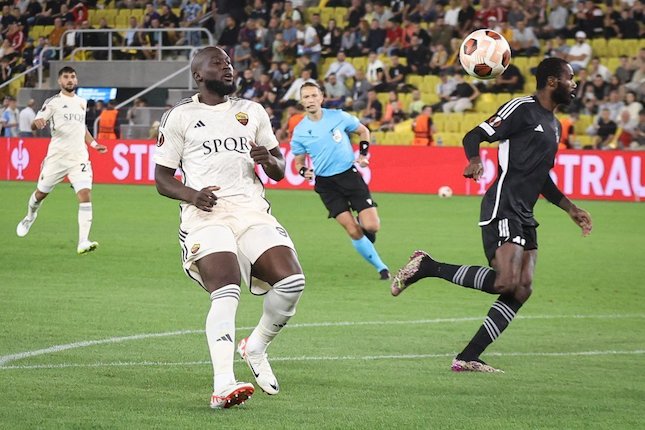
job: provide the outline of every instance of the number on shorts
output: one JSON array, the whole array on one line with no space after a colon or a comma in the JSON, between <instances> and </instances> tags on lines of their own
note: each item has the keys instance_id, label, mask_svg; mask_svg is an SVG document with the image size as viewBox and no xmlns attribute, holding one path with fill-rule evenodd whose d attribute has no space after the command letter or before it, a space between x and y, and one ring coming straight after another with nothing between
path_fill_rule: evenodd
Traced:
<instances>
[{"instance_id":1,"label":"number on shorts","mask_svg":"<svg viewBox=\"0 0 645 430\"><path fill-rule=\"evenodd\" d=\"M85 163L81 163L82 168L81 169L82 172L86 172L87 170L86 171L87 167L87 164Z\"/></svg>"},{"instance_id":2,"label":"number on shorts","mask_svg":"<svg viewBox=\"0 0 645 430\"><path fill-rule=\"evenodd\" d=\"M285 229L281 227L276 227L276 231L277 230L279 234L283 235L284 237L288 237L288 235Z\"/></svg>"}]
</instances>

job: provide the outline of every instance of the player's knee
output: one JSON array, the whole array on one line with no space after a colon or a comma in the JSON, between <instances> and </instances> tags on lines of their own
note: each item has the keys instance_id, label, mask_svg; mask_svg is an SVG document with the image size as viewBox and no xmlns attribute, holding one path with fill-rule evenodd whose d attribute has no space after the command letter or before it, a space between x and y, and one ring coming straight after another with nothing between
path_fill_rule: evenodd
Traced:
<instances>
[{"instance_id":1,"label":"player's knee","mask_svg":"<svg viewBox=\"0 0 645 430\"><path fill-rule=\"evenodd\" d=\"M495 284L495 289L497 293L502 294L515 294L516 290L520 289L521 281L521 277L517 274L512 273L504 275L498 275Z\"/></svg>"},{"instance_id":2,"label":"player's knee","mask_svg":"<svg viewBox=\"0 0 645 430\"><path fill-rule=\"evenodd\" d=\"M361 227L357 224L354 225L348 226L347 225L346 230L349 235L353 240L357 240L361 238L363 235L363 231Z\"/></svg>"},{"instance_id":3,"label":"player's knee","mask_svg":"<svg viewBox=\"0 0 645 430\"><path fill-rule=\"evenodd\" d=\"M273 293L280 297L285 304L285 306L282 310L286 316L290 316L294 315L296 306L305 288L305 278L303 274L299 273L288 276L277 282L272 287Z\"/></svg>"},{"instance_id":4,"label":"player's knee","mask_svg":"<svg viewBox=\"0 0 645 430\"><path fill-rule=\"evenodd\" d=\"M361 223L362 229L363 229L371 233L376 233L379 231L380 227L380 223L377 219L373 221L368 221L362 224Z\"/></svg>"},{"instance_id":5,"label":"player's knee","mask_svg":"<svg viewBox=\"0 0 645 430\"><path fill-rule=\"evenodd\" d=\"M47 197L48 195L48 193L45 193L38 190L36 190L35 193L35 197L37 201L41 201Z\"/></svg>"}]
</instances>

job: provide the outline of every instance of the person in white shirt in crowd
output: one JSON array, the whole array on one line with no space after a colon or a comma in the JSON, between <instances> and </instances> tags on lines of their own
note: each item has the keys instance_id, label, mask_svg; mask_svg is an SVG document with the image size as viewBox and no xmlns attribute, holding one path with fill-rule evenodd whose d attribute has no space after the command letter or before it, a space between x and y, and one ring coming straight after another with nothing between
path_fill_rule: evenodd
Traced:
<instances>
[{"instance_id":1,"label":"person in white shirt in crowd","mask_svg":"<svg viewBox=\"0 0 645 430\"><path fill-rule=\"evenodd\" d=\"M302 85L306 82L316 82L311 77L311 73L309 69L305 69L301 71L301 77L295 80L284 95L281 100L283 102L287 102L292 99L296 101L300 101L300 89Z\"/></svg>"},{"instance_id":2,"label":"person in white shirt in crowd","mask_svg":"<svg viewBox=\"0 0 645 430\"><path fill-rule=\"evenodd\" d=\"M575 34L576 43L571 47L567 55L567 60L571 65L576 74L579 70L586 68L591 59L592 53L592 49L586 40L587 37L585 32L581 31L577 31Z\"/></svg>"},{"instance_id":3,"label":"person in white shirt in crowd","mask_svg":"<svg viewBox=\"0 0 645 430\"><path fill-rule=\"evenodd\" d=\"M19 137L33 137L34 133L32 130L31 126L36 116L34 109L35 103L35 99L30 99L26 107L21 110L19 116Z\"/></svg>"},{"instance_id":4,"label":"person in white shirt in crowd","mask_svg":"<svg viewBox=\"0 0 645 430\"><path fill-rule=\"evenodd\" d=\"M325 78L329 77L331 74L335 74L339 82L342 82L345 86L347 78L352 78L356 75L356 70L352 64L346 61L346 55L344 51L339 51L336 57L336 61L330 64L329 68L325 74Z\"/></svg>"},{"instance_id":5,"label":"person in white shirt in crowd","mask_svg":"<svg viewBox=\"0 0 645 430\"><path fill-rule=\"evenodd\" d=\"M378 73L377 73L379 69L385 70L385 66L383 62L379 59L376 52L370 52L368 56L368 60L366 74L367 80L373 85L379 82L378 79Z\"/></svg>"}]
</instances>

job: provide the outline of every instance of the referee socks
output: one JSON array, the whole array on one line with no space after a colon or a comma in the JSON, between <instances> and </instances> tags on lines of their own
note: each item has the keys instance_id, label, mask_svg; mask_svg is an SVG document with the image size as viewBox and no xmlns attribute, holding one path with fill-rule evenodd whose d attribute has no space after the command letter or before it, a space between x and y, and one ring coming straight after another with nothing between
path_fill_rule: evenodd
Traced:
<instances>
[{"instance_id":1,"label":"referee socks","mask_svg":"<svg viewBox=\"0 0 645 430\"><path fill-rule=\"evenodd\" d=\"M374 266L379 272L388 268L382 261L372 242L365 236L364 236L356 240L352 239L352 243L357 252L368 262Z\"/></svg>"}]
</instances>

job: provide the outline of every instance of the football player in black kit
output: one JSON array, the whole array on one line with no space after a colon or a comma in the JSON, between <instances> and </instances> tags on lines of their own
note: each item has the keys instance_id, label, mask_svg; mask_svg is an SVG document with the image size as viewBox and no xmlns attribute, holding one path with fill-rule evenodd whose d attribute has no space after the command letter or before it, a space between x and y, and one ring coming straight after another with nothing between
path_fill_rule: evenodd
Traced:
<instances>
[{"instance_id":1,"label":"football player in black kit","mask_svg":"<svg viewBox=\"0 0 645 430\"><path fill-rule=\"evenodd\" d=\"M441 278L460 286L498 295L482 325L470 342L452 362L452 371L500 372L482 361L479 356L506 329L521 307L530 298L538 248L536 229L538 224L533 215L533 208L540 194L566 212L581 229L584 237L591 232L592 222L590 214L572 203L555 185L548 172L553 168L562 126L553 114L558 105L571 104L576 86L572 67L564 59L548 58L539 63L536 74L536 95L516 98L501 106L495 114L466 134L462 142L469 162L463 175L476 181L483 175L483 166L478 152L481 141L499 142L497 178L487 191L481 204L480 223L485 254L492 268L442 263L434 259L426 251L415 251L408 262L394 278L391 289L392 295L397 296L406 288L423 278L432 277Z\"/></svg>"}]
</instances>

